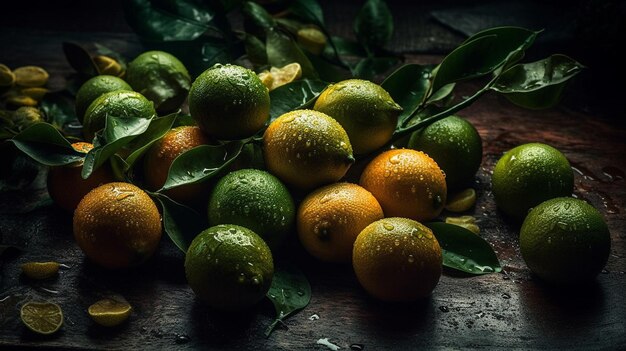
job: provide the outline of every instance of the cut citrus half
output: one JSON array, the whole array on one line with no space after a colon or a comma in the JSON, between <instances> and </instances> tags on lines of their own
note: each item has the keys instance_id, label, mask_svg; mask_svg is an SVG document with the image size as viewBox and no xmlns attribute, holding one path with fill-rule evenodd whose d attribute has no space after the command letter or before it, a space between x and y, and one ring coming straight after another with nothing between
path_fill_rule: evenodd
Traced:
<instances>
[{"instance_id":1,"label":"cut citrus half","mask_svg":"<svg viewBox=\"0 0 626 351\"><path fill-rule=\"evenodd\" d=\"M270 73L273 79L272 82L272 87L269 89L271 90L275 89L281 86L294 81L300 78L302 74L302 69L300 63L295 62L280 68L273 67L270 69Z\"/></svg>"},{"instance_id":2,"label":"cut citrus half","mask_svg":"<svg viewBox=\"0 0 626 351\"><path fill-rule=\"evenodd\" d=\"M88 309L89 316L98 324L107 327L117 326L127 320L132 311L132 307L125 299L118 297L114 298L104 298L91 305Z\"/></svg>"},{"instance_id":3,"label":"cut citrus half","mask_svg":"<svg viewBox=\"0 0 626 351\"><path fill-rule=\"evenodd\" d=\"M469 188L453 195L449 200L445 207L446 210L453 212L463 212L468 210L475 204L476 200L476 193L473 188Z\"/></svg>"},{"instance_id":4,"label":"cut citrus half","mask_svg":"<svg viewBox=\"0 0 626 351\"><path fill-rule=\"evenodd\" d=\"M41 280L50 278L56 275L58 272L60 264L57 262L26 262L21 265L21 269L23 274L29 278L34 279Z\"/></svg>"},{"instance_id":5,"label":"cut citrus half","mask_svg":"<svg viewBox=\"0 0 626 351\"><path fill-rule=\"evenodd\" d=\"M59 305L49 302L28 302L22 306L20 313L22 322L31 330L36 333L44 335L48 335L56 332L63 325L63 314Z\"/></svg>"}]
</instances>

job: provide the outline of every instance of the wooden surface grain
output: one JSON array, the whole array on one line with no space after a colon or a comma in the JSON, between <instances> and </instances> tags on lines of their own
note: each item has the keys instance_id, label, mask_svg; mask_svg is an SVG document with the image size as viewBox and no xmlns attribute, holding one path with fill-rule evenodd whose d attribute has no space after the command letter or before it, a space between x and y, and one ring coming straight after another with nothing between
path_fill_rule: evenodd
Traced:
<instances>
[{"instance_id":1,"label":"wooden surface grain","mask_svg":"<svg viewBox=\"0 0 626 351\"><path fill-rule=\"evenodd\" d=\"M86 260L72 239L71 216L47 202L36 201L45 198L45 169L30 185L28 190L4 191L0 201L0 238L2 243L21 247L25 251L5 253L0 270L0 349L22 348L131 349L240 349L327 350L316 342L324 337L344 350L395 350L444 348L549 349L626 349L624 296L626 292L626 250L624 238L626 227L626 179L626 128L618 122L567 110L530 111L517 108L496 95L488 95L460 114L477 127L484 143L483 164L476 177L477 203L469 214L477 217L482 236L494 247L504 268L504 273L475 277L465 277L447 272L429 299L413 304L385 304L372 299L359 286L350 267L321 264L310 258L295 244L288 256L301 267L311 282L313 294L310 306L291 318L268 339L262 334L273 318L273 308L266 300L250 311L238 314L225 314L212 311L197 303L185 281L183 267L184 256L165 238L154 258L144 265L124 272L105 272ZM505 221L496 208L490 189L490 177L494 164L503 152L522 143L537 141L547 143L563 151L575 168L575 195L590 202L605 216L611 232L612 246L607 267L593 284L583 287L557 289L543 284L531 275L520 256L518 242L519 225ZM19 305L29 299L46 299L60 304L65 312L65 323L60 332L50 337L38 337L27 331L19 319ZM59 80L70 71L62 57L60 45L64 35L42 37L31 33L34 45L13 45L19 55L5 56L15 61L45 66ZM107 294L122 294L135 308L128 322L116 328L104 329L91 322L85 311L89 305ZM59 261L65 265L56 279L39 283L22 278L18 267L22 262L48 260ZM133 52L137 47L125 36L71 33L75 40L100 40L124 52ZM438 56L410 56L409 62L434 62ZM10 41L10 32L3 31L0 36L3 47Z\"/></svg>"}]
</instances>

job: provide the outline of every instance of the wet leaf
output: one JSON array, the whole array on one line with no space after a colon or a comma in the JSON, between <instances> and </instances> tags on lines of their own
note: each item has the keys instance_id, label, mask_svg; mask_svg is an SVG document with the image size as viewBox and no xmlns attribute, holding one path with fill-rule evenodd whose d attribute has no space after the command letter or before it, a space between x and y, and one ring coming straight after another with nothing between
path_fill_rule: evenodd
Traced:
<instances>
[{"instance_id":1,"label":"wet leaf","mask_svg":"<svg viewBox=\"0 0 626 351\"><path fill-rule=\"evenodd\" d=\"M266 31L276 26L276 22L272 16L260 5L254 2L246 1L242 7L242 12L244 19L244 27L247 33L249 33L260 38L265 38Z\"/></svg>"},{"instance_id":2,"label":"wet leaf","mask_svg":"<svg viewBox=\"0 0 626 351\"><path fill-rule=\"evenodd\" d=\"M273 303L276 313L276 318L270 326L266 330L265 334L268 338L278 324L283 322L285 319L304 308L309 304L311 297L311 287L306 277L297 267L287 263L276 265L271 286L266 296Z\"/></svg>"},{"instance_id":3,"label":"wet leaf","mask_svg":"<svg viewBox=\"0 0 626 351\"><path fill-rule=\"evenodd\" d=\"M38 123L29 127L9 140L20 150L39 163L50 166L58 166L70 164L78 161L82 161L85 155L73 149L70 142L53 126L47 123Z\"/></svg>"},{"instance_id":4,"label":"wet leaf","mask_svg":"<svg viewBox=\"0 0 626 351\"><path fill-rule=\"evenodd\" d=\"M304 51L305 55L308 57L319 76L319 79L328 82L336 82L352 78L352 74L343 63L334 62L332 59L328 59L324 56L320 56Z\"/></svg>"},{"instance_id":5,"label":"wet leaf","mask_svg":"<svg viewBox=\"0 0 626 351\"><path fill-rule=\"evenodd\" d=\"M182 41L193 40L199 37L210 29L217 29L213 26L209 25L214 16L213 12L200 2L191 0L169 1L147 0L129 0L124 2L125 6L125 14L127 22L140 37L145 40L158 41Z\"/></svg>"},{"instance_id":6,"label":"wet leaf","mask_svg":"<svg viewBox=\"0 0 626 351\"><path fill-rule=\"evenodd\" d=\"M194 210L188 207L174 201L165 195L160 193L148 193L160 203L162 209L164 230L172 241L181 251L186 252L193 239L202 231L209 227L206 215L201 215Z\"/></svg>"},{"instance_id":7,"label":"wet leaf","mask_svg":"<svg viewBox=\"0 0 626 351\"><path fill-rule=\"evenodd\" d=\"M399 104L404 109L399 117L400 121L415 113L424 99L430 85L431 73L434 67L433 65L428 65L408 64L399 68L388 76L381 85L391 96L395 102Z\"/></svg>"},{"instance_id":8,"label":"wet leaf","mask_svg":"<svg viewBox=\"0 0 626 351\"><path fill-rule=\"evenodd\" d=\"M326 87L328 83L318 80L309 80L305 79L292 82L275 89L270 92L270 99L271 103L270 108L270 118L273 120L285 113L293 110L305 108L311 105L313 102Z\"/></svg>"},{"instance_id":9,"label":"wet leaf","mask_svg":"<svg viewBox=\"0 0 626 351\"><path fill-rule=\"evenodd\" d=\"M443 255L443 266L475 275L477 275L501 272L501 266L495 253L489 244L479 236L464 228L450 224L438 222L432 222L424 224L432 230L442 249Z\"/></svg>"},{"instance_id":10,"label":"wet leaf","mask_svg":"<svg viewBox=\"0 0 626 351\"><path fill-rule=\"evenodd\" d=\"M302 69L302 78L316 79L318 75L310 61L293 39L287 34L275 28L271 28L267 33L266 46L268 61L271 66L278 67L283 67L288 64L296 62L299 63Z\"/></svg>"},{"instance_id":11,"label":"wet leaf","mask_svg":"<svg viewBox=\"0 0 626 351\"><path fill-rule=\"evenodd\" d=\"M585 67L576 61L564 55L553 55L545 59L530 63L514 65L501 74L495 83L492 89L501 93L508 99L515 104L526 108L535 109L549 108L557 104L560 100L563 91L568 81L579 73Z\"/></svg>"},{"instance_id":12,"label":"wet leaf","mask_svg":"<svg viewBox=\"0 0 626 351\"><path fill-rule=\"evenodd\" d=\"M179 112L175 112L166 116L156 118L151 121L149 126L146 131L133 140L128 144L128 148L134 151L124 160L128 167L132 167L137 160L144 154L153 143L160 139L172 128L175 121L177 120Z\"/></svg>"},{"instance_id":13,"label":"wet leaf","mask_svg":"<svg viewBox=\"0 0 626 351\"><path fill-rule=\"evenodd\" d=\"M393 19L390 11L386 3L382 0L368 0L359 11L354 24L354 30L359 41L370 53L382 48L386 45L393 35Z\"/></svg>"},{"instance_id":14,"label":"wet leaf","mask_svg":"<svg viewBox=\"0 0 626 351\"><path fill-rule=\"evenodd\" d=\"M98 75L98 70L97 66L92 59L90 54L81 46L75 43L67 42L63 42L62 47L66 58L71 67L75 70L80 74L86 77L92 77Z\"/></svg>"},{"instance_id":15,"label":"wet leaf","mask_svg":"<svg viewBox=\"0 0 626 351\"><path fill-rule=\"evenodd\" d=\"M520 53L527 49L534 41L538 32L516 27L499 27L483 31L471 37L445 57L439 66L433 80L431 92L434 93L447 84L482 76L490 73L514 59L518 58Z\"/></svg>"},{"instance_id":16,"label":"wet leaf","mask_svg":"<svg viewBox=\"0 0 626 351\"><path fill-rule=\"evenodd\" d=\"M94 142L94 148L90 150L85 159L82 170L82 177L85 179L89 177L91 173L107 161L112 156L135 138L143 133L148 129L152 119L144 118L135 118L107 116L105 128L97 133Z\"/></svg>"},{"instance_id":17,"label":"wet leaf","mask_svg":"<svg viewBox=\"0 0 626 351\"><path fill-rule=\"evenodd\" d=\"M220 145L202 145L187 151L180 155L175 159L170 167L167 180L160 191L171 189L185 184L196 183L208 179L212 177L235 160L240 154L245 141L233 141Z\"/></svg>"}]
</instances>

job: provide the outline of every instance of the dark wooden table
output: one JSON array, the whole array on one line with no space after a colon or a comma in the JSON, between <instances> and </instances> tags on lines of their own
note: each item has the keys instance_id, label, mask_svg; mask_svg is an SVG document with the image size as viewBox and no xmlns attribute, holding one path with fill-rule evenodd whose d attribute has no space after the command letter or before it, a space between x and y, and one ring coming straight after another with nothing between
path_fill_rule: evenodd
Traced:
<instances>
[{"instance_id":1,"label":"dark wooden table","mask_svg":"<svg viewBox=\"0 0 626 351\"><path fill-rule=\"evenodd\" d=\"M310 259L298 246L290 255L310 279L313 295L310 306L286 321L286 327L275 331L268 339L262 334L273 318L273 307L266 300L251 311L238 314L216 313L197 303L184 278L183 256L165 236L157 254L147 264L125 272L105 272L87 261L73 241L71 217L46 200L45 169L23 190L2 189L0 201L0 242L21 247L24 251L5 254L0 262L0 349L27 348L151 349L245 349L326 350L316 341L325 338L345 350L395 350L444 348L549 349L625 349L626 345L624 296L626 292L626 250L624 236L626 229L626 179L626 130L623 123L561 108L544 111L530 111L517 108L498 96L489 95L461 113L477 127L484 143L484 159L476 178L477 205L470 213L478 219L481 235L494 247L504 268L504 273L470 278L446 273L430 298L415 304L393 305L372 300L360 287L350 266L325 265ZM503 152L519 144L534 141L547 143L563 151L575 169L575 195L588 201L604 215L610 228L612 240L611 254L606 268L593 284L584 287L557 289L546 286L531 275L520 256L518 241L519 225L505 222L497 210L490 189L490 175L496 161ZM51 85L61 86L70 70L63 58L60 44L63 40L98 41L133 56L138 50L138 42L131 34L73 33L3 29L0 34L1 60L10 65L37 64L47 68L54 78ZM18 305L29 299L44 299L59 303L65 312L65 323L60 332L50 337L36 337L20 323ZM86 314L87 307L101 297L113 293L124 295L134 308L130 321L116 328L106 329L94 325ZM56 280L37 283L21 278L19 266L23 261L57 260L65 265ZM408 56L408 62L436 62L440 56Z\"/></svg>"}]
</instances>

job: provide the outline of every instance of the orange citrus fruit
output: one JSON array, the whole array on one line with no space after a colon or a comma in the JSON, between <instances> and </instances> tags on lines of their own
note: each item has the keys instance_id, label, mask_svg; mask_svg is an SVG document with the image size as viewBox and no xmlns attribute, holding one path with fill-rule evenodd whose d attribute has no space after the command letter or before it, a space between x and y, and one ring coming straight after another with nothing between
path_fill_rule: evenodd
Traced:
<instances>
[{"instance_id":1,"label":"orange citrus fruit","mask_svg":"<svg viewBox=\"0 0 626 351\"><path fill-rule=\"evenodd\" d=\"M128 267L142 263L152 256L160 241L162 228L160 214L155 204L143 190L129 183L116 182L102 185L88 193L79 204L74 213L73 228L75 240L87 257L100 266L111 269Z\"/></svg>"},{"instance_id":2,"label":"orange citrus fruit","mask_svg":"<svg viewBox=\"0 0 626 351\"><path fill-rule=\"evenodd\" d=\"M155 191L161 188L164 184L167 178L170 167L173 162L178 156L187 151L201 145L210 144L210 139L196 126L181 126L168 131L160 140L154 143L146 153L144 160L144 178L148 189ZM206 201L210 190L207 182L196 183L180 186L166 191L165 194L175 201L186 204L195 204L201 200Z\"/></svg>"},{"instance_id":3,"label":"orange citrus fruit","mask_svg":"<svg viewBox=\"0 0 626 351\"><path fill-rule=\"evenodd\" d=\"M105 183L113 182L115 179L112 169L108 163L95 170L87 179L83 179L81 175L82 167L82 162L72 164L63 166L51 167L48 174L47 183L48 192L53 201L66 211L73 213L76 208L83 197L93 189ZM71 145L77 152L87 153L93 148L92 144L84 142L78 142Z\"/></svg>"},{"instance_id":4,"label":"orange citrus fruit","mask_svg":"<svg viewBox=\"0 0 626 351\"><path fill-rule=\"evenodd\" d=\"M263 137L263 147L265 163L268 170L284 182L299 189L312 189L325 184L335 182L342 178L354 161L351 144L347 134L339 123L324 113L310 110L295 110L282 115L272 122L266 130Z\"/></svg>"},{"instance_id":5,"label":"orange citrus fruit","mask_svg":"<svg viewBox=\"0 0 626 351\"><path fill-rule=\"evenodd\" d=\"M361 230L371 223L384 217L383 211L375 197L370 192L358 185L349 183L335 183L318 189L308 195L301 204L298 210L297 219L298 235L303 246L311 255L323 261L332 262L351 262L353 244Z\"/></svg>"},{"instance_id":6,"label":"orange citrus fruit","mask_svg":"<svg viewBox=\"0 0 626 351\"><path fill-rule=\"evenodd\" d=\"M429 296L439 281L442 271L442 251L438 242L430 229L418 222L409 219L393 217L379 220L367 226L358 236L354 244L353 259L353 267L359 281L368 293L377 298L385 301L408 302Z\"/></svg>"},{"instance_id":7,"label":"orange citrus fruit","mask_svg":"<svg viewBox=\"0 0 626 351\"><path fill-rule=\"evenodd\" d=\"M372 160L366 167L361 176L360 185L371 192L380 203L386 216L404 217L420 221L432 220L440 214L446 201L447 189L444 174L434 160L422 152L409 149L397 149L384 152Z\"/></svg>"}]
</instances>

